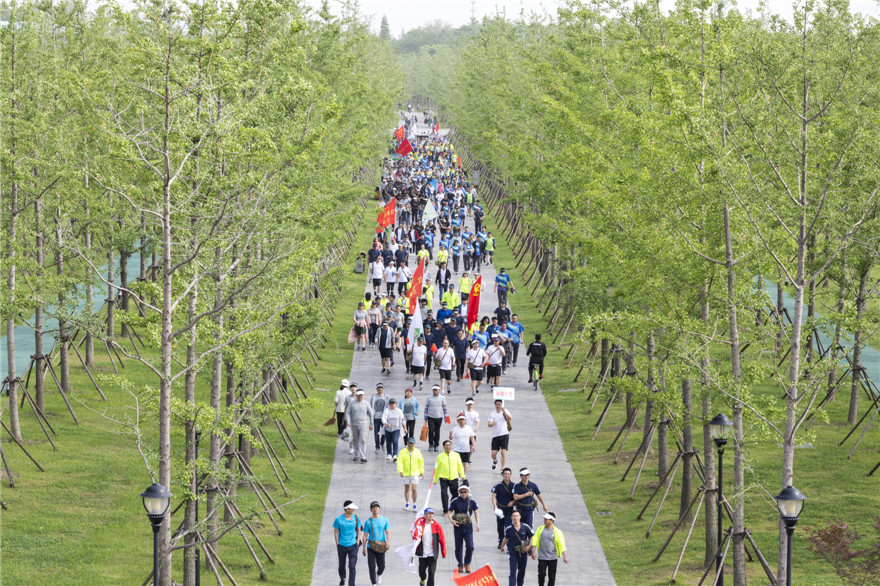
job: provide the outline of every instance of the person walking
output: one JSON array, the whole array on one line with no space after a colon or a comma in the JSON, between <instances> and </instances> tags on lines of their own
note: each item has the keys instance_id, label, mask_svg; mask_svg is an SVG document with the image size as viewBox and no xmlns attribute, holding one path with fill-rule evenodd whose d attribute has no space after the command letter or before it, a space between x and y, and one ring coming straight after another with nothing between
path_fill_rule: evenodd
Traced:
<instances>
[{"instance_id":1,"label":"person walking","mask_svg":"<svg viewBox=\"0 0 880 586\"><path fill-rule=\"evenodd\" d=\"M364 302L359 302L358 307L353 314L353 318L356 338L355 341L355 351L359 349L365 351L367 342L368 314L364 308Z\"/></svg>"},{"instance_id":2,"label":"person walking","mask_svg":"<svg viewBox=\"0 0 880 586\"><path fill-rule=\"evenodd\" d=\"M465 479L465 471L459 454L452 450L452 442L446 439L443 443L444 452L437 457L433 479L434 484L439 482L443 512L444 516L448 510L449 496L455 497L459 485L459 481Z\"/></svg>"},{"instance_id":3,"label":"person walking","mask_svg":"<svg viewBox=\"0 0 880 586\"><path fill-rule=\"evenodd\" d=\"M335 417L337 426L337 438L341 437L342 433L345 428L345 421L344 416L346 403L346 399L351 395L349 388L349 383L348 379L342 379L339 390L337 390L334 400Z\"/></svg>"},{"instance_id":4,"label":"person walking","mask_svg":"<svg viewBox=\"0 0 880 586\"><path fill-rule=\"evenodd\" d=\"M470 490L468 486L460 486L458 490L458 496L449 503L449 509L446 513L454 528L454 551L459 573L471 573L470 565L473 557L474 548L473 533L480 530L478 505L470 496Z\"/></svg>"},{"instance_id":5,"label":"person walking","mask_svg":"<svg viewBox=\"0 0 880 586\"><path fill-rule=\"evenodd\" d=\"M564 563L568 564L568 558L563 532L555 527L556 515L552 512L546 512L543 516L543 525L536 530L532 540L532 558L538 560L538 586L545 586L545 574L547 578L547 586L555 586L558 558L562 558Z\"/></svg>"},{"instance_id":6,"label":"person walking","mask_svg":"<svg viewBox=\"0 0 880 586\"><path fill-rule=\"evenodd\" d=\"M416 419L419 413L419 401L413 397L413 389L409 387L405 389L405 395L399 406L403 412L405 421L406 435L405 433L406 438L414 437Z\"/></svg>"},{"instance_id":7,"label":"person walking","mask_svg":"<svg viewBox=\"0 0 880 586\"><path fill-rule=\"evenodd\" d=\"M425 404L425 413L424 417L429 427L429 451L439 451L440 441L440 428L445 418L449 423L448 410L445 396L441 395L439 385L434 384L432 388L432 395L427 398Z\"/></svg>"},{"instance_id":8,"label":"person walking","mask_svg":"<svg viewBox=\"0 0 880 586\"><path fill-rule=\"evenodd\" d=\"M373 290L374 296L378 297L381 290L381 285L384 275L384 265L381 257L378 257L370 266L370 274L372 281Z\"/></svg>"},{"instance_id":9,"label":"person walking","mask_svg":"<svg viewBox=\"0 0 880 586\"><path fill-rule=\"evenodd\" d=\"M541 340L541 333L535 334L535 341L530 344L526 353L529 358L528 370L529 376L529 384L534 381L534 371L537 366L538 372L538 378L542 380L543 376L544 360L547 354L547 349L545 344Z\"/></svg>"},{"instance_id":10,"label":"person walking","mask_svg":"<svg viewBox=\"0 0 880 586\"><path fill-rule=\"evenodd\" d=\"M450 340L444 338L441 348L436 352L435 361L437 361L440 378L441 394L451 393L451 384L452 372L455 367L456 360L454 351L450 346Z\"/></svg>"},{"instance_id":11,"label":"person walking","mask_svg":"<svg viewBox=\"0 0 880 586\"><path fill-rule=\"evenodd\" d=\"M465 361L471 381L472 397L479 392L479 388L483 380L487 358L486 351L481 348L479 339L475 337L470 342L470 348L467 352Z\"/></svg>"},{"instance_id":12,"label":"person walking","mask_svg":"<svg viewBox=\"0 0 880 586\"><path fill-rule=\"evenodd\" d=\"M502 469L502 481L496 484L491 490L492 504L496 514L496 522L498 549L501 549L506 527L511 524L511 516L515 508L515 502L513 496L513 489L514 485L511 479L512 471L508 468Z\"/></svg>"},{"instance_id":13,"label":"person walking","mask_svg":"<svg viewBox=\"0 0 880 586\"><path fill-rule=\"evenodd\" d=\"M508 427L512 421L512 417L509 411L504 407L501 399L494 400L495 412L488 416L488 425L492 430L491 454L493 462L492 469L495 470L497 465L497 457L500 450L501 455L501 463L502 469L506 467L506 459L509 442L509 431Z\"/></svg>"},{"instance_id":14,"label":"person walking","mask_svg":"<svg viewBox=\"0 0 880 586\"><path fill-rule=\"evenodd\" d=\"M367 556L368 568L372 586L382 583L381 577L385 569L385 554L390 546L390 525L388 519L381 515L381 505L376 501L370 503L371 517L364 521L361 527L363 535L362 539L363 545L363 555Z\"/></svg>"},{"instance_id":15,"label":"person walking","mask_svg":"<svg viewBox=\"0 0 880 586\"><path fill-rule=\"evenodd\" d=\"M442 527L434 518L434 510L429 507L424 510L424 516L417 519L413 526L412 538L418 542L414 555L419 558L418 572L420 579L420 586L435 586L434 579L438 557L446 558L446 548L445 535Z\"/></svg>"},{"instance_id":16,"label":"person walking","mask_svg":"<svg viewBox=\"0 0 880 586\"><path fill-rule=\"evenodd\" d=\"M398 408L397 399L391 398L388 405L383 414L381 420L385 435L385 444L387 453L386 460L397 462L398 457L398 443L401 431L405 425L405 417L401 409Z\"/></svg>"},{"instance_id":17,"label":"person walking","mask_svg":"<svg viewBox=\"0 0 880 586\"><path fill-rule=\"evenodd\" d=\"M346 397L344 403L343 422L343 430L347 427L346 420L346 414L351 403L356 400L356 392L358 388L357 384L352 382L349 386L350 395ZM355 445L350 431L349 433L349 454L352 455L355 453Z\"/></svg>"},{"instance_id":18,"label":"person walking","mask_svg":"<svg viewBox=\"0 0 880 586\"><path fill-rule=\"evenodd\" d=\"M398 271L396 266L393 262L389 262L385 267L383 276L386 284L386 292L389 296L393 293L398 277Z\"/></svg>"},{"instance_id":19,"label":"person walking","mask_svg":"<svg viewBox=\"0 0 880 586\"><path fill-rule=\"evenodd\" d=\"M373 411L369 402L364 401L364 391L359 389L355 392L356 400L351 402L346 413L346 420L347 424L351 429L352 437L352 441L355 452L353 460L367 463L366 452L367 433L373 430Z\"/></svg>"},{"instance_id":20,"label":"person walking","mask_svg":"<svg viewBox=\"0 0 880 586\"><path fill-rule=\"evenodd\" d=\"M490 387L500 386L500 379L502 372L506 353L501 344L501 339L499 334L496 333L492 335L492 345L486 350L487 358L487 376Z\"/></svg>"},{"instance_id":21,"label":"person walking","mask_svg":"<svg viewBox=\"0 0 880 586\"><path fill-rule=\"evenodd\" d=\"M496 275L494 289L497 293L499 305L503 302L506 303L508 290L515 293L515 288L513 287L511 278L506 272L505 268L501 267L498 275Z\"/></svg>"},{"instance_id":22,"label":"person walking","mask_svg":"<svg viewBox=\"0 0 880 586\"><path fill-rule=\"evenodd\" d=\"M528 558L531 552L531 543L533 532L530 526L522 522L520 511L513 511L511 518L511 524L505 528L505 536L501 546L502 552L507 545L509 556L509 571L508 586L523 586Z\"/></svg>"},{"instance_id":23,"label":"person walking","mask_svg":"<svg viewBox=\"0 0 880 586\"><path fill-rule=\"evenodd\" d=\"M452 449L458 453L463 465L464 471L466 473L468 464L475 450L474 431L467 423L467 419L463 411L457 417L457 425L449 432L449 438L452 442Z\"/></svg>"},{"instance_id":24,"label":"person walking","mask_svg":"<svg viewBox=\"0 0 880 586\"><path fill-rule=\"evenodd\" d=\"M373 430L374 434L375 450L378 455L381 451L384 446L385 436L383 422L383 415L388 405L388 398L384 392L384 386L382 382L376 384L376 393L370 398L370 405L373 411Z\"/></svg>"},{"instance_id":25,"label":"person walking","mask_svg":"<svg viewBox=\"0 0 880 586\"><path fill-rule=\"evenodd\" d=\"M369 326L368 339L370 347L375 347L376 341L376 335L380 328L380 324L383 322L383 309L380 307L379 300L373 300L370 307L367 311L369 319Z\"/></svg>"},{"instance_id":26,"label":"person walking","mask_svg":"<svg viewBox=\"0 0 880 586\"><path fill-rule=\"evenodd\" d=\"M457 332L456 338L451 342L453 350L455 361L456 382L460 382L465 372L465 367L467 360L467 352L470 344L463 329Z\"/></svg>"},{"instance_id":27,"label":"person walking","mask_svg":"<svg viewBox=\"0 0 880 586\"><path fill-rule=\"evenodd\" d=\"M380 354L380 358L382 369L381 374L391 374L391 368L393 364L393 353L397 343L397 328L392 328L389 320L385 319L382 324L381 328L376 335L376 343L378 346Z\"/></svg>"},{"instance_id":28,"label":"person walking","mask_svg":"<svg viewBox=\"0 0 880 586\"><path fill-rule=\"evenodd\" d=\"M425 345L425 337L419 336L412 350L411 363L411 368L413 379L413 384L417 384L420 391L423 386L428 350Z\"/></svg>"},{"instance_id":29,"label":"person walking","mask_svg":"<svg viewBox=\"0 0 880 586\"><path fill-rule=\"evenodd\" d=\"M354 513L358 507L350 500L346 500L343 505L343 513L334 519L333 526L338 558L338 574L340 578L339 586L345 586L347 578L349 586L354 586L356 577L357 551L362 540L359 517Z\"/></svg>"},{"instance_id":30,"label":"person walking","mask_svg":"<svg viewBox=\"0 0 880 586\"><path fill-rule=\"evenodd\" d=\"M533 524L533 516L539 500L545 512L549 511L538 486L534 483L530 481L530 472L526 467L519 470L521 481L514 485L514 499L516 503L516 509L520 511L522 515L522 521L531 527Z\"/></svg>"},{"instance_id":31,"label":"person walking","mask_svg":"<svg viewBox=\"0 0 880 586\"><path fill-rule=\"evenodd\" d=\"M468 277L467 266L466 269L462 274L462 276L459 281L459 293L462 306L462 313L466 312L466 308L468 301L472 284L474 282Z\"/></svg>"},{"instance_id":32,"label":"person walking","mask_svg":"<svg viewBox=\"0 0 880 586\"><path fill-rule=\"evenodd\" d=\"M507 324L507 328L510 333L512 346L512 366L516 368L520 345L523 341L522 339L524 331L524 326L519 320L517 314L512 314L511 321Z\"/></svg>"},{"instance_id":33,"label":"person walking","mask_svg":"<svg viewBox=\"0 0 880 586\"><path fill-rule=\"evenodd\" d=\"M417 488L420 479L424 479L424 460L421 451L415 447L415 437L409 436L406 441L406 449L400 453L397 463L397 469L399 474L403 481L405 498L405 510L410 510L410 497L412 501L412 512L417 512Z\"/></svg>"},{"instance_id":34,"label":"person walking","mask_svg":"<svg viewBox=\"0 0 880 586\"><path fill-rule=\"evenodd\" d=\"M465 402L466 407L464 413L467 425L473 429L475 435L474 438L474 444L480 421L479 413L474 409L475 401L473 397L468 397Z\"/></svg>"}]
</instances>

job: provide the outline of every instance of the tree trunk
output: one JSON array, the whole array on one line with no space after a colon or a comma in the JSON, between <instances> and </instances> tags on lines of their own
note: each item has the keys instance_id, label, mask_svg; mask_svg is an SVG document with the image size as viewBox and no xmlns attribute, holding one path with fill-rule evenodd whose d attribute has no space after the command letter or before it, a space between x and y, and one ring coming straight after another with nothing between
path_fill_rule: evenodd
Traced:
<instances>
[{"instance_id":1,"label":"tree trunk","mask_svg":"<svg viewBox=\"0 0 880 586\"><path fill-rule=\"evenodd\" d=\"M198 509L198 471L196 451L196 427L194 419L189 419L185 421L186 461L186 469L190 471L190 491L196 496L186 502L183 530L185 534L195 528ZM186 362L188 370L185 376L185 401L190 405L195 407L196 356L197 326L193 326L189 332L190 336L187 347ZM196 561L195 552L196 536L192 533L188 533L184 540L186 546L184 558L184 586L196 586ZM188 316L189 323L192 324L197 314L198 285L195 285L189 295Z\"/></svg>"},{"instance_id":2,"label":"tree trunk","mask_svg":"<svg viewBox=\"0 0 880 586\"><path fill-rule=\"evenodd\" d=\"M94 337L91 332L91 328L87 328L84 335L85 363L90 368L94 368L95 364L94 357ZM86 285L86 314L89 318L94 315L94 288L89 278ZM89 255L91 254L92 244L92 236L90 228L85 228L84 235L85 247ZM88 202L86 200L84 212L88 223L89 209ZM86 187L88 187L88 174L86 174Z\"/></svg>"},{"instance_id":3,"label":"tree trunk","mask_svg":"<svg viewBox=\"0 0 880 586\"><path fill-rule=\"evenodd\" d=\"M44 274L43 270L45 265L44 235L42 230L41 215L41 203L38 199L34 204L37 265L36 291L37 303L35 307L34 325L35 343L34 361L33 368L35 385L34 390L34 398L39 410L45 415L45 368L43 353L43 329L44 325L43 314L43 307L41 291L41 285Z\"/></svg>"},{"instance_id":4,"label":"tree trunk","mask_svg":"<svg viewBox=\"0 0 880 586\"><path fill-rule=\"evenodd\" d=\"M693 491L692 467L694 456L693 434L692 427L692 408L691 385L690 379L682 379L681 386L682 405L683 407L681 427L682 431L683 449L681 464L682 470L682 479L679 517L684 517L686 521L691 521L692 515L688 509Z\"/></svg>"},{"instance_id":5,"label":"tree trunk","mask_svg":"<svg viewBox=\"0 0 880 586\"><path fill-rule=\"evenodd\" d=\"M129 307L128 276L128 263L130 255L126 248L120 249L120 283L121 305L121 309L124 317L128 313ZM123 316L121 327L121 338L126 339L129 334L129 328Z\"/></svg>"},{"instance_id":6,"label":"tree trunk","mask_svg":"<svg viewBox=\"0 0 880 586\"><path fill-rule=\"evenodd\" d=\"M861 355L863 346L861 326L863 313L867 300L867 283L871 265L866 263L865 267L859 274L859 289L856 300L856 316L857 324L854 336L852 362L852 369L851 392L848 416L849 425L855 425L858 420L859 397L861 389Z\"/></svg>"},{"instance_id":7,"label":"tree trunk","mask_svg":"<svg viewBox=\"0 0 880 586\"><path fill-rule=\"evenodd\" d=\"M215 540L219 532L218 489L218 481L217 476L212 474L208 479L206 485L206 504L207 540ZM213 356L211 373L210 394L210 404L216 419L220 417L221 411L223 355L222 351L216 351ZM210 447L209 456L210 464L209 469L213 471L219 468L222 455L222 447L223 437L219 434L213 433L210 438ZM219 345L222 339L224 322L223 313L218 311L213 317L214 323L214 330L213 337L215 345ZM215 279L215 293L214 308L218 309L221 303L222 295L219 279ZM212 551L217 552L217 543L212 543L208 546ZM219 263L220 252L218 248L214 254Z\"/></svg>"},{"instance_id":8,"label":"tree trunk","mask_svg":"<svg viewBox=\"0 0 880 586\"><path fill-rule=\"evenodd\" d=\"M784 281L781 273L777 283L777 289L776 312L778 324L778 330L775 342L775 347L774 358L777 365L782 359L784 342L787 328L785 323L784 304Z\"/></svg>"},{"instance_id":9,"label":"tree trunk","mask_svg":"<svg viewBox=\"0 0 880 586\"><path fill-rule=\"evenodd\" d=\"M59 312L58 323L58 344L60 377L61 387L65 393L70 393L70 380L69 357L68 338L66 320L64 317L65 311L65 297L63 288L59 290L58 297L58 308ZM59 278L63 278L64 274L64 255L61 247L63 239L60 217L56 217L55 221L56 227L56 239L58 247L56 251L56 271Z\"/></svg>"},{"instance_id":10,"label":"tree trunk","mask_svg":"<svg viewBox=\"0 0 880 586\"><path fill-rule=\"evenodd\" d=\"M658 476L662 479L666 474L668 470L668 420L665 405L662 406L658 425ZM666 385L665 372L665 368L661 367L660 370L661 388L665 390Z\"/></svg>"},{"instance_id":11,"label":"tree trunk","mask_svg":"<svg viewBox=\"0 0 880 586\"><path fill-rule=\"evenodd\" d=\"M625 356L626 364L626 374L628 378L634 378L636 373L635 364L635 332L630 333L630 340L628 344L628 352ZM633 411L637 408L633 404L633 393L629 390L626 394L626 411L627 420L628 422L633 415Z\"/></svg>"},{"instance_id":12,"label":"tree trunk","mask_svg":"<svg viewBox=\"0 0 880 586\"><path fill-rule=\"evenodd\" d=\"M705 516L705 524L704 531L705 547L704 564L709 564L714 559L717 546L717 496L715 462L715 451L710 429L707 423L713 417L711 400L710 383L708 374L711 360L708 349L703 352L701 363L701 405L703 424L703 451L705 486L704 508ZM704 287L700 292L701 320L704 325L708 325L709 315L708 289Z\"/></svg>"},{"instance_id":13,"label":"tree trunk","mask_svg":"<svg viewBox=\"0 0 880 586\"><path fill-rule=\"evenodd\" d=\"M647 376L647 393L646 406L644 416L644 424L642 441L646 442L648 438L653 415L653 401L650 397L652 396L655 389L654 372L653 374L654 365L653 365L655 346L654 331L650 331L647 338L647 361L648 365ZM650 449L650 446L646 446L646 451Z\"/></svg>"},{"instance_id":14,"label":"tree trunk","mask_svg":"<svg viewBox=\"0 0 880 586\"><path fill-rule=\"evenodd\" d=\"M237 489L237 483L234 478L237 470L237 462L235 456L237 448L237 439L232 429L227 429L227 440L225 448L226 468L230 479L227 489L228 499L234 501ZM233 408L235 404L236 381L232 363L227 361L226 366L226 407L228 411ZM229 523L234 522L234 515L229 506L225 507L224 522Z\"/></svg>"},{"instance_id":15,"label":"tree trunk","mask_svg":"<svg viewBox=\"0 0 880 586\"><path fill-rule=\"evenodd\" d=\"M114 281L114 255L112 250L108 250L107 257L108 261L107 276L107 291L108 291L106 303L107 313L107 335L108 339L113 340L115 330L114 307L115 292Z\"/></svg>"},{"instance_id":16,"label":"tree trunk","mask_svg":"<svg viewBox=\"0 0 880 586\"><path fill-rule=\"evenodd\" d=\"M837 323L833 338L831 352L831 369L828 376L828 403L832 402L836 396L837 388L838 364L839 363L841 335L841 326ZM842 315L845 310L846 289L847 255L845 249L842 254L840 281L838 300L835 310Z\"/></svg>"}]
</instances>

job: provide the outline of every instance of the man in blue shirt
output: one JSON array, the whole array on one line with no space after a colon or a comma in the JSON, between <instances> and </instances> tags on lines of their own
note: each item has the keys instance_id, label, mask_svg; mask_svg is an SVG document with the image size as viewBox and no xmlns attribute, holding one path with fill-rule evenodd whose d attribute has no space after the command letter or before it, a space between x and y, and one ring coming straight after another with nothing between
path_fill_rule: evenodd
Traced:
<instances>
[{"instance_id":1,"label":"man in blue shirt","mask_svg":"<svg viewBox=\"0 0 880 586\"><path fill-rule=\"evenodd\" d=\"M335 542L337 546L339 583L342 586L346 585L346 563L348 568L348 584L354 585L355 581L358 546L361 542L360 525L359 520L355 512L358 507L350 500L346 500L343 505L344 513L335 518L333 525Z\"/></svg>"},{"instance_id":2,"label":"man in blue shirt","mask_svg":"<svg viewBox=\"0 0 880 586\"><path fill-rule=\"evenodd\" d=\"M525 523L531 527L533 518L534 511L537 506L539 500L545 513L548 509L539 488L535 483L530 482L530 471L526 468L522 468L519 473L521 478L520 482L514 485L513 490L513 498L516 503L516 509L521 512L523 521Z\"/></svg>"},{"instance_id":3,"label":"man in blue shirt","mask_svg":"<svg viewBox=\"0 0 880 586\"><path fill-rule=\"evenodd\" d=\"M462 247L460 243L458 238L455 238L449 248L453 263L453 269L455 273L459 273L459 263L460 263Z\"/></svg>"},{"instance_id":4,"label":"man in blue shirt","mask_svg":"<svg viewBox=\"0 0 880 586\"><path fill-rule=\"evenodd\" d=\"M363 534L363 553L367 558L371 584L377 584L381 582L381 577L385 569L385 551L380 552L383 546L387 550L389 545L390 537L390 525L387 519L380 515L381 509L380 505L377 501L373 501L370 506L372 516L363 522L362 528Z\"/></svg>"},{"instance_id":5,"label":"man in blue shirt","mask_svg":"<svg viewBox=\"0 0 880 586\"><path fill-rule=\"evenodd\" d=\"M453 314L452 310L448 308L447 302L443 302L442 307L437 314L436 319L442 323L444 323L447 318L451 318Z\"/></svg>"},{"instance_id":6,"label":"man in blue shirt","mask_svg":"<svg viewBox=\"0 0 880 586\"><path fill-rule=\"evenodd\" d=\"M502 303L507 303L507 296L508 290L515 292L510 276L506 273L505 268L500 268L500 272L495 279L495 290L497 293L499 305Z\"/></svg>"},{"instance_id":7,"label":"man in blue shirt","mask_svg":"<svg viewBox=\"0 0 880 586\"><path fill-rule=\"evenodd\" d=\"M513 314L510 321L507 326L508 331L510 332L513 351L512 364L516 368L519 348L520 344L521 344L524 332L524 327L521 322L519 322L517 314Z\"/></svg>"},{"instance_id":8,"label":"man in blue shirt","mask_svg":"<svg viewBox=\"0 0 880 586\"><path fill-rule=\"evenodd\" d=\"M454 527L455 556L458 563L458 571L462 573L471 571L470 565L472 560L474 548L473 538L474 524L479 531L479 516L477 503L470 496L470 488L465 485L458 488L458 497L454 498L449 504L447 515Z\"/></svg>"}]
</instances>

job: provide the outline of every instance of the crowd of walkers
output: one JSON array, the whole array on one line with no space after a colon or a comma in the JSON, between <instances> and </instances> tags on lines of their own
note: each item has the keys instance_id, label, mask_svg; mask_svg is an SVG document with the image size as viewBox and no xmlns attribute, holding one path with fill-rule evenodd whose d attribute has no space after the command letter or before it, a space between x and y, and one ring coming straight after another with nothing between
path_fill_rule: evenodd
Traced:
<instances>
[{"instance_id":1,"label":"crowd of walkers","mask_svg":"<svg viewBox=\"0 0 880 586\"><path fill-rule=\"evenodd\" d=\"M508 293L516 293L513 281L504 268L499 268L492 288L498 299L495 311L469 324L467 319L471 290L484 267L494 263L495 240L483 224L484 211L455 154L454 146L437 132L418 138L414 118L407 118L402 130L413 150L401 158L391 157L384 162L379 207L396 200L396 222L379 232L364 258L368 289L353 315L352 341L357 352L377 348L381 375L390 375L398 363L412 379L412 385L389 393L381 381L369 397L355 382L343 379L334 399L339 438L348 441L352 462L368 463L368 439L373 438L375 453L394 465L403 485L404 509L415 514L410 532L420 585L433 585L438 558L446 558L445 518L451 527L458 572L465 574L472 571L475 531L480 531L480 503L491 499L492 515L496 517L497 548L509 556L509 585L523 586L528 557L538 560L538 584L554 586L557 560L568 561L564 538L528 468L519 469L519 482L513 483L507 461L513 415L501 399L494 400L486 421L492 470L502 475L495 486L471 487L466 471L474 464L481 417L475 406L484 381L497 388L510 369L517 366L526 328L509 306ZM391 527L378 502L370 503L370 517L359 518L356 504L348 500L333 525L339 557L340 585L354 585L358 552L367 559L371 584L381 584ZM416 308L424 331L414 332L407 298L419 261L425 260L424 282ZM529 382L542 377L546 347L537 333L526 349ZM425 479L426 465L434 464L429 484L440 492L440 519L431 506L418 506L418 486ZM424 442L437 456L428 464L416 441ZM535 521L535 509L542 507L542 517ZM452 399L460 391L462 399Z\"/></svg>"}]
</instances>

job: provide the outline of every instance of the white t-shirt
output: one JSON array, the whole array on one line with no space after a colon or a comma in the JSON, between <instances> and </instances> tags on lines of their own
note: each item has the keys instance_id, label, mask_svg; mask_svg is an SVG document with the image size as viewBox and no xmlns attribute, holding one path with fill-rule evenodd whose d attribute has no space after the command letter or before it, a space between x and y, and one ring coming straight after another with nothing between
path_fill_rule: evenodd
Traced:
<instances>
[{"instance_id":1,"label":"white t-shirt","mask_svg":"<svg viewBox=\"0 0 880 586\"><path fill-rule=\"evenodd\" d=\"M468 424L463 427L457 425L451 429L452 437L452 449L457 452L470 452L470 438L476 435L473 430Z\"/></svg>"},{"instance_id":2,"label":"white t-shirt","mask_svg":"<svg viewBox=\"0 0 880 586\"><path fill-rule=\"evenodd\" d=\"M494 347L494 343L493 346L489 347L486 351L488 357L488 361L490 365L499 365L502 363L504 352L500 347Z\"/></svg>"},{"instance_id":3,"label":"white t-shirt","mask_svg":"<svg viewBox=\"0 0 880 586\"><path fill-rule=\"evenodd\" d=\"M374 262L372 266L372 278L377 279L382 279L384 271L384 265L380 262Z\"/></svg>"},{"instance_id":4,"label":"white t-shirt","mask_svg":"<svg viewBox=\"0 0 880 586\"><path fill-rule=\"evenodd\" d=\"M465 409L464 413L466 420L468 426L475 430L477 425L480 421L479 413L475 410L469 411Z\"/></svg>"},{"instance_id":5,"label":"white t-shirt","mask_svg":"<svg viewBox=\"0 0 880 586\"><path fill-rule=\"evenodd\" d=\"M390 265L384 269L384 277L386 282L391 283L396 282L397 276L397 269L392 265Z\"/></svg>"},{"instance_id":6,"label":"white t-shirt","mask_svg":"<svg viewBox=\"0 0 880 586\"><path fill-rule=\"evenodd\" d=\"M408 283L412 276L411 270L405 265L398 269L397 275L397 279L398 283Z\"/></svg>"},{"instance_id":7,"label":"white t-shirt","mask_svg":"<svg viewBox=\"0 0 880 586\"><path fill-rule=\"evenodd\" d=\"M493 422L492 431L492 438L509 434L506 423L506 419L503 412L500 413L496 411L488 416L488 421Z\"/></svg>"},{"instance_id":8,"label":"white t-shirt","mask_svg":"<svg viewBox=\"0 0 880 586\"><path fill-rule=\"evenodd\" d=\"M436 356L440 358L441 362L440 369L443 370L452 370L453 366L454 355L454 351L451 347L449 348L442 348L438 349Z\"/></svg>"},{"instance_id":9,"label":"white t-shirt","mask_svg":"<svg viewBox=\"0 0 880 586\"><path fill-rule=\"evenodd\" d=\"M485 351L481 348L477 348L476 350L470 348L467 352L467 359L469 362L471 368L481 368L486 360L486 355Z\"/></svg>"},{"instance_id":10,"label":"white t-shirt","mask_svg":"<svg viewBox=\"0 0 880 586\"><path fill-rule=\"evenodd\" d=\"M411 362L412 366L422 367L426 366L425 365L427 354L427 350L426 346L422 345L416 345L413 349L412 360Z\"/></svg>"}]
</instances>

